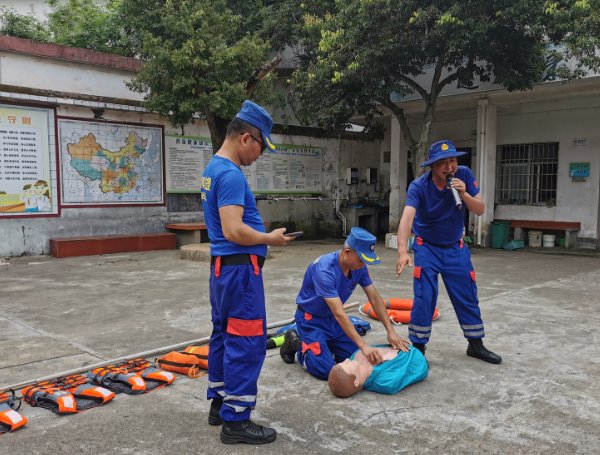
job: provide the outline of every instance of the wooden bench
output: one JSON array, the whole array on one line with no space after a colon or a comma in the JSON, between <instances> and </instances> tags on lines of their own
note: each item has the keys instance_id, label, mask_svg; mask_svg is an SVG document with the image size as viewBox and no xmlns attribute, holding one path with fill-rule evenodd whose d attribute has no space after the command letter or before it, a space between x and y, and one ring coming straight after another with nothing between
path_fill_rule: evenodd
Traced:
<instances>
[{"instance_id":1,"label":"wooden bench","mask_svg":"<svg viewBox=\"0 0 600 455\"><path fill-rule=\"evenodd\" d=\"M565 247L570 248L576 246L576 234L581 228L581 222L575 222L553 221L531 220L510 220L510 225L514 230L514 240L522 240L524 236L523 229L536 230L545 231L543 230L561 231L565 231Z\"/></svg>"},{"instance_id":2,"label":"wooden bench","mask_svg":"<svg viewBox=\"0 0 600 455\"><path fill-rule=\"evenodd\" d=\"M80 256L131 252L161 250L168 249L176 249L176 235L172 233L154 233L150 234L139 234L121 235L59 238L50 239L50 245L51 255L58 258Z\"/></svg>"},{"instance_id":3,"label":"wooden bench","mask_svg":"<svg viewBox=\"0 0 600 455\"><path fill-rule=\"evenodd\" d=\"M177 236L177 246L179 247L190 244L209 242L207 227L204 223L196 222L191 222L189 223L177 223L167 224L166 227L169 231L175 232ZM270 222L263 222L267 231L268 231L270 226Z\"/></svg>"},{"instance_id":4,"label":"wooden bench","mask_svg":"<svg viewBox=\"0 0 600 455\"><path fill-rule=\"evenodd\" d=\"M194 222L192 223L177 223L167 224L166 227L169 231L175 232L177 239L177 246L179 247L190 244L202 243L208 241L208 233L206 225L204 223Z\"/></svg>"}]
</instances>

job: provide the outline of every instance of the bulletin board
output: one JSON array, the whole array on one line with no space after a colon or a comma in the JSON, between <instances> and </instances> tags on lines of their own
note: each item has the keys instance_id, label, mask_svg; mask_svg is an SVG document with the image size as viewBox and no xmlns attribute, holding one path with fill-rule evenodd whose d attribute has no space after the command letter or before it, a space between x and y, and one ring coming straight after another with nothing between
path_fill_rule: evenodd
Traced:
<instances>
[{"instance_id":1,"label":"bulletin board","mask_svg":"<svg viewBox=\"0 0 600 455\"><path fill-rule=\"evenodd\" d=\"M244 173L254 194L320 194L322 190L323 148L299 145L277 144L277 151L273 153L265 151L261 157L250 166L241 168ZM165 137L167 182L167 192L174 193L191 193L200 191L200 178L204 169L212 157L212 144L209 138L197 136L182 136L168 135Z\"/></svg>"}]
</instances>

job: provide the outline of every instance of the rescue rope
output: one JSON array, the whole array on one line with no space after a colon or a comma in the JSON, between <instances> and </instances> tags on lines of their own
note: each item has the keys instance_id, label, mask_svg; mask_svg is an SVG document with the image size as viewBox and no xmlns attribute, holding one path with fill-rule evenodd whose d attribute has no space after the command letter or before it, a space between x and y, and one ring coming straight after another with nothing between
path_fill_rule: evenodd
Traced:
<instances>
[{"instance_id":1,"label":"rescue rope","mask_svg":"<svg viewBox=\"0 0 600 455\"><path fill-rule=\"evenodd\" d=\"M199 345L206 344L211 340L209 336L155 349L125 356L82 367L61 372L11 385L0 386L0 393L7 391L21 389L27 386L65 376L70 376L76 374L81 374L95 369L104 367L116 363L127 362L134 359L139 358L151 357L157 355L164 354L171 351L180 349L192 345ZM267 329L277 328L295 322L294 318L275 322L267 325ZM343 305L344 310L347 311L358 306L359 302L354 302Z\"/></svg>"}]
</instances>

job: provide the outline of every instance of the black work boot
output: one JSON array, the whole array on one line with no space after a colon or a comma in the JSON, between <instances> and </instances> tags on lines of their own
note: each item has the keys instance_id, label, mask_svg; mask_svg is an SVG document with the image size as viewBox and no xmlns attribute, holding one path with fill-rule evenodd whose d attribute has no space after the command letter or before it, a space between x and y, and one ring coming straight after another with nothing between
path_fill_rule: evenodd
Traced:
<instances>
[{"instance_id":1,"label":"black work boot","mask_svg":"<svg viewBox=\"0 0 600 455\"><path fill-rule=\"evenodd\" d=\"M466 354L469 356L480 359L489 363L496 364L500 364L502 360L500 356L488 350L483 344L482 339L468 339L469 345Z\"/></svg>"},{"instance_id":2,"label":"black work boot","mask_svg":"<svg viewBox=\"0 0 600 455\"><path fill-rule=\"evenodd\" d=\"M275 441L277 434L275 429L263 426L255 423L250 420L238 422L224 422L220 435L221 441L226 444L235 444L239 443L254 444L265 444Z\"/></svg>"},{"instance_id":3,"label":"black work boot","mask_svg":"<svg viewBox=\"0 0 600 455\"><path fill-rule=\"evenodd\" d=\"M216 398L212 400L210 408L208 417L208 421L209 425L216 426L222 425L223 421L220 415L220 410L222 406L223 402L221 399L216 399Z\"/></svg>"},{"instance_id":4,"label":"black work boot","mask_svg":"<svg viewBox=\"0 0 600 455\"><path fill-rule=\"evenodd\" d=\"M301 341L298 334L295 330L291 329L286 332L285 334L283 343L280 349L280 354L285 363L292 364L295 362L295 357L301 345Z\"/></svg>"},{"instance_id":5,"label":"black work boot","mask_svg":"<svg viewBox=\"0 0 600 455\"><path fill-rule=\"evenodd\" d=\"M425 344L421 343L413 343L413 347L420 351L425 357L425 353L426 349L427 349Z\"/></svg>"}]
</instances>

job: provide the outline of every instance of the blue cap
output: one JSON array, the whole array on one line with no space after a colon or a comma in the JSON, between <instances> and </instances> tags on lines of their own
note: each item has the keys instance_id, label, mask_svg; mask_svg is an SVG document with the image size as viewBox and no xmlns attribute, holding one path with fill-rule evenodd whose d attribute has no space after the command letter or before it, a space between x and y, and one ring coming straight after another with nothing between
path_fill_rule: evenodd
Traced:
<instances>
[{"instance_id":1,"label":"blue cap","mask_svg":"<svg viewBox=\"0 0 600 455\"><path fill-rule=\"evenodd\" d=\"M260 130L263 142L263 143L270 152L276 151L276 148L270 136L273 123L273 121L269 113L261 106L249 100L245 100L236 117L255 127Z\"/></svg>"},{"instance_id":2,"label":"blue cap","mask_svg":"<svg viewBox=\"0 0 600 455\"><path fill-rule=\"evenodd\" d=\"M346 244L355 251L363 262L369 265L378 264L381 262L374 250L375 250L376 237L366 230L359 227L355 227L351 229L350 235L346 238Z\"/></svg>"},{"instance_id":3,"label":"blue cap","mask_svg":"<svg viewBox=\"0 0 600 455\"><path fill-rule=\"evenodd\" d=\"M466 152L461 152L457 151L454 142L450 140L443 140L433 143L430 147L428 153L428 159L420 164L421 167L425 167L430 165L437 161L455 157L461 156L466 154Z\"/></svg>"}]
</instances>

